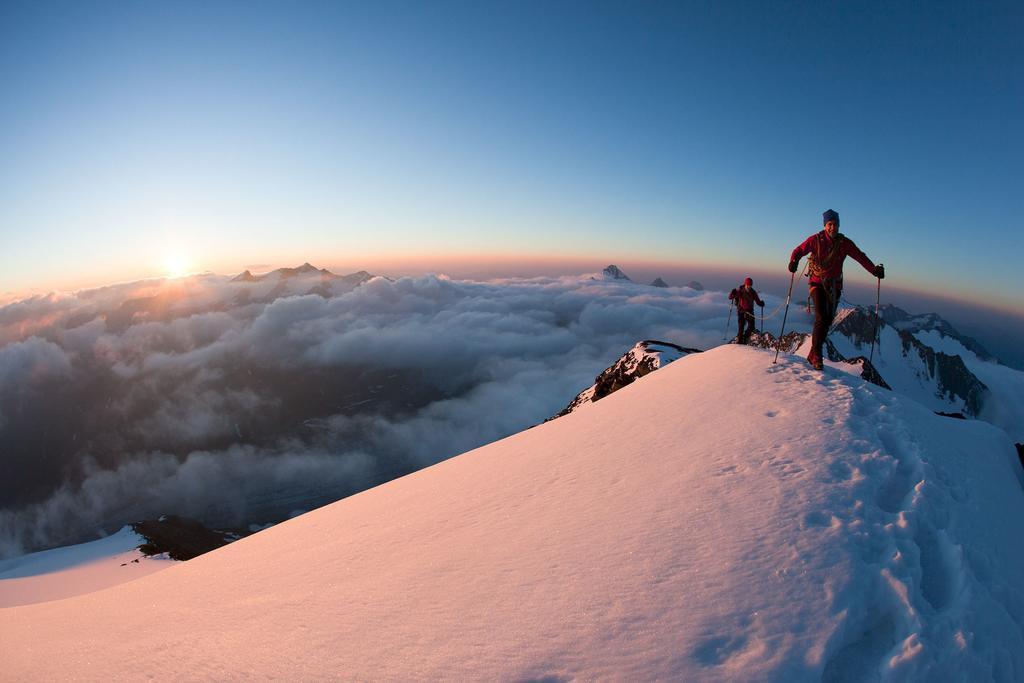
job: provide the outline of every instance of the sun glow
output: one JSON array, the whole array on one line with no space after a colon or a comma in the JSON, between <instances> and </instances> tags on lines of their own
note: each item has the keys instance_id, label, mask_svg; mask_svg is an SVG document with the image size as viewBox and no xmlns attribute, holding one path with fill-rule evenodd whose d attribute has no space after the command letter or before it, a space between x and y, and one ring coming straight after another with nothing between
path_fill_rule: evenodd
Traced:
<instances>
[{"instance_id":1,"label":"sun glow","mask_svg":"<svg viewBox=\"0 0 1024 683\"><path fill-rule=\"evenodd\" d=\"M190 270L190 262L182 253L172 253L165 256L163 260L163 266L166 277L175 278L183 277L189 274Z\"/></svg>"}]
</instances>

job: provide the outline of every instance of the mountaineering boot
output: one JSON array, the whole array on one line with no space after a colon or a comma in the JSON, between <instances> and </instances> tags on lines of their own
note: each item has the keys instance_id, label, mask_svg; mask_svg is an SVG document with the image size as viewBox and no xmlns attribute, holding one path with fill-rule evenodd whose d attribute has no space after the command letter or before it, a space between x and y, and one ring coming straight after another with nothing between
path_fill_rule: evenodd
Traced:
<instances>
[{"instance_id":1,"label":"mountaineering boot","mask_svg":"<svg viewBox=\"0 0 1024 683\"><path fill-rule=\"evenodd\" d=\"M812 368L816 370L823 370L823 362L821 356L817 354L812 350L808 355L808 361Z\"/></svg>"}]
</instances>

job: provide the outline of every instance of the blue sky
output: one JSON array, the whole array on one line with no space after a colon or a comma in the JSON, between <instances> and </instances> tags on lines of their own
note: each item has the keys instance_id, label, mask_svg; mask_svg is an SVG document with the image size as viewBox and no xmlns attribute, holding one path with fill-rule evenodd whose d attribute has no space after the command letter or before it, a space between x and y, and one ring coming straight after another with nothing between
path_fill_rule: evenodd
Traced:
<instances>
[{"instance_id":1,"label":"blue sky","mask_svg":"<svg viewBox=\"0 0 1024 683\"><path fill-rule=\"evenodd\" d=\"M424 263L451 258L593 259L595 268L613 260L713 264L783 271L791 248L820 226L820 213L829 206L841 212L843 230L889 271L888 285L982 301L1024 314L1020 291L1022 156L1024 150L1020 3L697 3L6 3L0 16L0 292L66 287L161 274L169 255L184 255L192 267L231 273L249 264L368 263L401 256ZM869 281L854 263L847 276Z\"/></svg>"}]
</instances>

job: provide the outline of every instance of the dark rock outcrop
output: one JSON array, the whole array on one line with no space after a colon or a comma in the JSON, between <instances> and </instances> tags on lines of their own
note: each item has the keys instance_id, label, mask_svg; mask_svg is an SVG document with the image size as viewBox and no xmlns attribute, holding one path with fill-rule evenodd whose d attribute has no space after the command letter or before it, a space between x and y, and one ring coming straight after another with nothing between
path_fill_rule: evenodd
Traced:
<instances>
[{"instance_id":1,"label":"dark rock outcrop","mask_svg":"<svg viewBox=\"0 0 1024 683\"><path fill-rule=\"evenodd\" d=\"M568 406L550 419L554 419L567 414L587 403L595 402L628 385L647 374L685 355L702 352L701 350L683 347L671 343L653 340L645 340L638 343L609 367L596 377L594 385L578 394Z\"/></svg>"},{"instance_id":2,"label":"dark rock outcrop","mask_svg":"<svg viewBox=\"0 0 1024 683\"><path fill-rule=\"evenodd\" d=\"M770 332L760 331L756 331L751 334L749 341L749 345L772 350L779 349L781 353L793 353L801 346L809 335L805 333L796 332L792 331L785 334L780 338L776 338Z\"/></svg>"},{"instance_id":3,"label":"dark rock outcrop","mask_svg":"<svg viewBox=\"0 0 1024 683\"><path fill-rule=\"evenodd\" d=\"M147 556L157 555L165 553L173 560L185 561L225 545L249 533L243 530L217 531L209 529L197 520L165 514L157 520L145 520L131 525L134 531L145 538L146 542L138 547Z\"/></svg>"},{"instance_id":4,"label":"dark rock outcrop","mask_svg":"<svg viewBox=\"0 0 1024 683\"><path fill-rule=\"evenodd\" d=\"M965 414L973 417L978 415L982 407L988 388L966 367L960 355L950 355L933 349L916 338L913 333L920 329L939 329L944 322L932 313L927 316L918 316L912 320L928 319L935 326L927 328L916 326L893 327L901 342L903 357L916 356L922 361L929 378L936 383L938 395L954 400L963 400ZM858 347L870 345L875 334L889 325L883 316L876 318L873 310L862 307L858 307L841 313L842 317L837 321L831 333L845 336ZM887 306L889 315L905 322L910 315L894 306ZM829 359L836 360L832 355L833 349L829 349Z\"/></svg>"},{"instance_id":5,"label":"dark rock outcrop","mask_svg":"<svg viewBox=\"0 0 1024 683\"><path fill-rule=\"evenodd\" d=\"M875 317L874 312L868 309L859 306L851 310L842 310L837 317L842 316L834 325L830 334L839 334L845 336L856 345L870 345L873 339L877 339L878 330L884 325L884 320Z\"/></svg>"},{"instance_id":6,"label":"dark rock outcrop","mask_svg":"<svg viewBox=\"0 0 1024 683\"><path fill-rule=\"evenodd\" d=\"M965 413L975 418L981 411L988 389L966 366L959 355L951 356L941 351L937 352L921 342L910 331L898 330L904 355L915 354L923 361L930 377L936 380L940 395L963 400Z\"/></svg>"}]
</instances>

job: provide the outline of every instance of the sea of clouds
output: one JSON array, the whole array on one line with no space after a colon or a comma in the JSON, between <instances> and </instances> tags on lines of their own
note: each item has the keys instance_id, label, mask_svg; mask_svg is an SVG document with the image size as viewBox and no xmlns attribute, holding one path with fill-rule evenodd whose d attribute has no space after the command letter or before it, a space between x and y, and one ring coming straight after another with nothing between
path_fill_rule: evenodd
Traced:
<instances>
[{"instance_id":1,"label":"sea of clouds","mask_svg":"<svg viewBox=\"0 0 1024 683\"><path fill-rule=\"evenodd\" d=\"M560 410L601 371L640 339L658 339L703 349L721 343L729 308L725 294L682 287L659 288L592 275L465 282L438 275L393 279L360 275L337 280L314 272L245 283L213 275L125 284L71 294L34 297L0 309L0 557L82 540L137 520L166 513L192 516L221 527L273 522L535 425Z\"/></svg>"}]
</instances>

